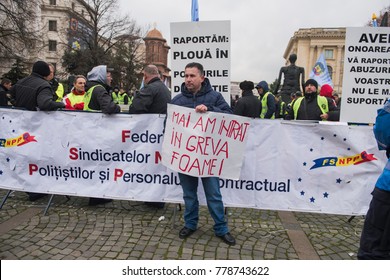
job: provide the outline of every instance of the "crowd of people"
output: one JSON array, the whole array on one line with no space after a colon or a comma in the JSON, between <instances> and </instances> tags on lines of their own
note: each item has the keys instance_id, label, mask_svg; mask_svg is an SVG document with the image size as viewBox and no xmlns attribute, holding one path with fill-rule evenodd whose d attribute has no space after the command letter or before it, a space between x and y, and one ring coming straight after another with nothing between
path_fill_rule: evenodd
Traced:
<instances>
[{"instance_id":1,"label":"crowd of people","mask_svg":"<svg viewBox=\"0 0 390 280\"><path fill-rule=\"evenodd\" d=\"M326 84L321 86L320 91L317 80L309 79L303 84L304 90L303 94L299 91L289 93L290 100L287 104L283 99L282 93L274 94L270 91L267 81L261 81L255 87L253 81L244 81L239 84L243 96L233 101L233 108L234 114L248 117L266 119L304 120L325 121L339 121L340 115L340 98L337 93L333 93L332 87ZM258 95L253 94L255 88Z\"/></svg>"},{"instance_id":2,"label":"crowd of people","mask_svg":"<svg viewBox=\"0 0 390 280\"><path fill-rule=\"evenodd\" d=\"M209 111L232 114L254 118L295 120L338 121L340 114L340 98L330 85L319 86L316 80L309 79L301 83L300 78L304 73L300 67L295 66L296 55L290 56L291 67L283 67L280 73L297 80L293 83L289 82L282 86L281 92L272 93L266 81L261 81L255 85L252 81L244 81L239 84L242 94L229 105L220 93L214 90L204 72L203 66L199 63L194 62L187 64L184 70L184 81L181 86L181 92L172 99L170 91L161 80L161 75L156 65L147 65L143 71L144 86L135 96L129 95L122 88L116 87L111 90L112 77L110 69L105 65L96 66L85 77L81 75L75 76L72 89L66 95L62 86L54 79L55 70L53 66L43 61L37 61L33 66L31 75L19 81L11 87L11 81L7 79L1 80L0 93L0 106L7 106L10 102L14 107L35 111L39 110L50 111L61 109L68 110L85 110L113 114L121 112L121 105L128 105L128 114L166 114L169 103L194 109L198 113L205 113ZM205 177L201 178L179 173L180 183L182 187L185 206L184 217L184 226L179 232L179 238L186 239L197 230L199 217L198 184L202 181L208 209L215 223L214 228L215 235L229 245L235 245L236 241L230 232L227 224L218 177ZM390 259L390 234L389 167L389 161L373 193L373 198L364 228L359 258L366 259L373 258ZM389 124L389 101L381 113L381 130L375 130L381 148L390 151ZM99 198L90 198L91 205L109 202L110 200ZM42 194L28 193L31 201L43 196ZM164 207L164 203L156 202L149 205L159 208ZM302 83L303 93L298 89Z\"/></svg>"}]
</instances>

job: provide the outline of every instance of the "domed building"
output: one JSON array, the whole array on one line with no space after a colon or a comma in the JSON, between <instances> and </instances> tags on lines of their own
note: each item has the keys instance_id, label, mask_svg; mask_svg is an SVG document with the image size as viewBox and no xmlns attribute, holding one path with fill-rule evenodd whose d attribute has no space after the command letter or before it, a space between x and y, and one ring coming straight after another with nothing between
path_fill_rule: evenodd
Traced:
<instances>
[{"instance_id":1,"label":"domed building","mask_svg":"<svg viewBox=\"0 0 390 280\"><path fill-rule=\"evenodd\" d=\"M152 64L156 65L162 74L162 80L169 88L171 83L170 70L167 65L168 65L168 53L170 48L167 44L167 41L163 37L160 31L155 28L150 31L147 34L143 39L145 43L145 60L146 64Z\"/></svg>"}]
</instances>

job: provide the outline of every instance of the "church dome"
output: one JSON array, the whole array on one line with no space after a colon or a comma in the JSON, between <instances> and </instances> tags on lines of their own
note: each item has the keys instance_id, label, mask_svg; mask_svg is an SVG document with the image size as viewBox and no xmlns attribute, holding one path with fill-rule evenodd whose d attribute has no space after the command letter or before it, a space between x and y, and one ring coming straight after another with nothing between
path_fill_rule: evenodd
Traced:
<instances>
[{"instance_id":1,"label":"church dome","mask_svg":"<svg viewBox=\"0 0 390 280\"><path fill-rule=\"evenodd\" d=\"M155 27L154 29L148 32L146 36L146 38L156 38L163 39L163 37L160 31L158 31Z\"/></svg>"}]
</instances>

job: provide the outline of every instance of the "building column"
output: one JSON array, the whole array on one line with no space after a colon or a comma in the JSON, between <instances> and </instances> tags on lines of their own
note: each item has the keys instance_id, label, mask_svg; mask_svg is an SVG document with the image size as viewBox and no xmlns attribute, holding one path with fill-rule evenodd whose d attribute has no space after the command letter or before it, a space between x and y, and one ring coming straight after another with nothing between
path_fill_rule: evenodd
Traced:
<instances>
[{"instance_id":1,"label":"building column","mask_svg":"<svg viewBox=\"0 0 390 280\"><path fill-rule=\"evenodd\" d=\"M342 52L343 46L338 45L337 48L336 66L336 71L335 76L336 80L335 83L336 90L339 94L341 91L340 92L342 80L341 73L341 67L343 66L342 61Z\"/></svg>"},{"instance_id":2,"label":"building column","mask_svg":"<svg viewBox=\"0 0 390 280\"><path fill-rule=\"evenodd\" d=\"M309 76L311 72L312 68L314 65L313 61L314 59L314 52L315 46L310 46L309 60L308 63L307 70L305 70L305 80L308 79Z\"/></svg>"}]
</instances>

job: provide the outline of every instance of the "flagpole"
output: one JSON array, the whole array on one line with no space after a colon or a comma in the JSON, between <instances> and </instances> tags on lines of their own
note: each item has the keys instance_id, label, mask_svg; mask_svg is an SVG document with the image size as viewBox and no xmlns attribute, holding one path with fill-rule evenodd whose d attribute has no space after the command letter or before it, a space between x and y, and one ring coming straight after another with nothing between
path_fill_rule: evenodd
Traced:
<instances>
[{"instance_id":1,"label":"flagpole","mask_svg":"<svg viewBox=\"0 0 390 280\"><path fill-rule=\"evenodd\" d=\"M199 9L198 0L192 0L191 11L191 21L199 21Z\"/></svg>"}]
</instances>

